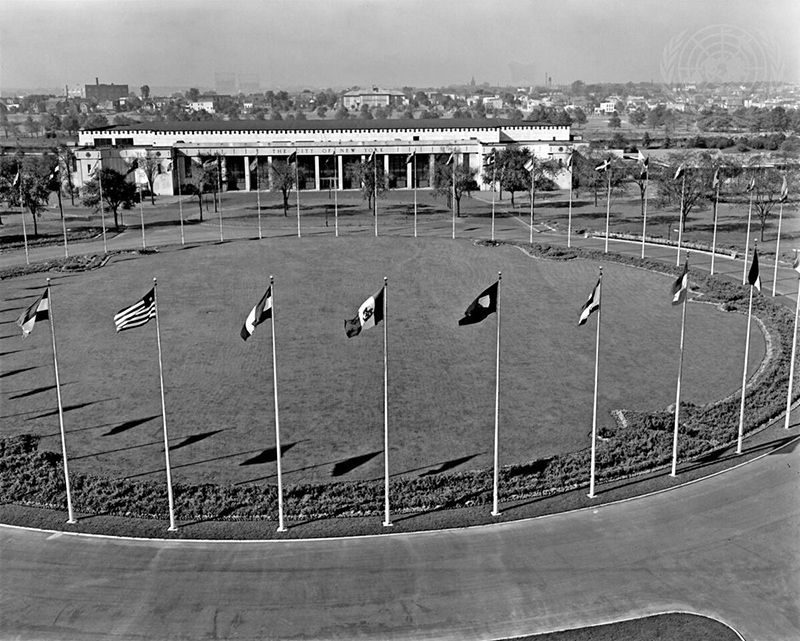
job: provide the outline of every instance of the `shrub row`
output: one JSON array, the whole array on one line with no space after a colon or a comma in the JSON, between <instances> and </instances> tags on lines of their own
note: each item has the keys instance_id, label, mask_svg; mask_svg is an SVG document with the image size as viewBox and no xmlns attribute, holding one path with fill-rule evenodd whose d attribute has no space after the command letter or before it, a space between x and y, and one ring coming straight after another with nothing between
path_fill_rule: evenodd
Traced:
<instances>
[{"instance_id":1,"label":"shrub row","mask_svg":"<svg viewBox=\"0 0 800 641\"><path fill-rule=\"evenodd\" d=\"M627 477L668 464L672 455L673 412L667 411L651 413L623 410L624 420L618 420L616 428L606 429L597 445L597 479L601 481ZM0 440L0 501L59 507L65 506L65 491L60 455L38 451L38 439L28 435ZM769 350L765 362L748 389L746 400L746 433L780 414L784 408L794 317L787 309L760 295L754 299L754 312L768 333ZM396 513L490 504L492 500L492 469L485 469L392 480L390 488L392 508ZM220 519L277 519L277 491L274 486L190 485L177 484L174 488L177 518L184 520L212 518ZM75 510L81 512L165 518L168 513L167 499L162 482L124 480L75 474L72 479ZM373 515L381 514L384 488L381 480L288 486L283 503L287 517L295 519ZM500 490L503 501L540 496L568 490L588 484L589 449L501 468ZM737 437L740 395L736 394L705 406L681 403L681 430L679 458L686 460L732 443ZM708 302L732 312L746 312L748 291L743 286L712 276L692 273L692 299ZM652 261L598 252L513 242L536 255L564 261L580 256L634 265L677 276L683 268Z\"/></svg>"}]
</instances>

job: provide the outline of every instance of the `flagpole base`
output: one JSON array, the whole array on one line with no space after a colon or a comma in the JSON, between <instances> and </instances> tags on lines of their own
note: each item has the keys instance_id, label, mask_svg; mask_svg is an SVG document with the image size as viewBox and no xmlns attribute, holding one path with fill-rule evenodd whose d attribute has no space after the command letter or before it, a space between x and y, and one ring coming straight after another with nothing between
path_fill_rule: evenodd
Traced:
<instances>
[{"instance_id":1,"label":"flagpole base","mask_svg":"<svg viewBox=\"0 0 800 641\"><path fill-rule=\"evenodd\" d=\"M178 531L179 528L176 526L170 526L168 529L169 532L174 532Z\"/></svg>"},{"instance_id":2,"label":"flagpole base","mask_svg":"<svg viewBox=\"0 0 800 641\"><path fill-rule=\"evenodd\" d=\"M671 472L669 475L670 477L675 478L677 477L677 473L675 472Z\"/></svg>"},{"instance_id":3,"label":"flagpole base","mask_svg":"<svg viewBox=\"0 0 800 641\"><path fill-rule=\"evenodd\" d=\"M493 510L491 513L492 516L496 517L501 515L501 512L496 510Z\"/></svg>"},{"instance_id":4,"label":"flagpole base","mask_svg":"<svg viewBox=\"0 0 800 641\"><path fill-rule=\"evenodd\" d=\"M589 498L595 498L595 493L591 492L587 494L588 499Z\"/></svg>"},{"instance_id":5,"label":"flagpole base","mask_svg":"<svg viewBox=\"0 0 800 641\"><path fill-rule=\"evenodd\" d=\"M383 527L392 527L393 525L394 524L389 521L384 521L382 524Z\"/></svg>"},{"instance_id":6,"label":"flagpole base","mask_svg":"<svg viewBox=\"0 0 800 641\"><path fill-rule=\"evenodd\" d=\"M276 530L276 532L282 533L287 531L287 528L283 526L279 526Z\"/></svg>"},{"instance_id":7,"label":"flagpole base","mask_svg":"<svg viewBox=\"0 0 800 641\"><path fill-rule=\"evenodd\" d=\"M65 522L68 524L69 524L73 525L78 523L78 520L76 519L69 519Z\"/></svg>"}]
</instances>

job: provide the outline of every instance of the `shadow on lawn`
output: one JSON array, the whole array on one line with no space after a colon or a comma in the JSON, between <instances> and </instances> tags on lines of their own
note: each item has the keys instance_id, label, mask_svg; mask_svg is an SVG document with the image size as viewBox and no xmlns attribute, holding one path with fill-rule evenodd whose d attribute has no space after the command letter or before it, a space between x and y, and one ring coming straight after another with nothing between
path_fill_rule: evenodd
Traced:
<instances>
[{"instance_id":1,"label":"shadow on lawn","mask_svg":"<svg viewBox=\"0 0 800 641\"><path fill-rule=\"evenodd\" d=\"M20 368L8 371L0 374L0 378L6 378L12 376L41 367L42 366L29 366L31 367Z\"/></svg>"},{"instance_id":2,"label":"shadow on lawn","mask_svg":"<svg viewBox=\"0 0 800 641\"><path fill-rule=\"evenodd\" d=\"M98 400L63 406L63 412L66 412L90 406L112 400L116 400L116 398L107 398ZM29 417L25 420L33 420L59 414L58 409L56 409L39 414L35 416Z\"/></svg>"},{"instance_id":3,"label":"shadow on lawn","mask_svg":"<svg viewBox=\"0 0 800 641\"><path fill-rule=\"evenodd\" d=\"M277 461L277 447L271 447L264 450L255 456L247 459L239 464L241 466L245 466L263 464ZM287 451L294 447L299 443L309 439L304 439L302 440L281 445L281 457L283 457Z\"/></svg>"},{"instance_id":4,"label":"shadow on lawn","mask_svg":"<svg viewBox=\"0 0 800 641\"><path fill-rule=\"evenodd\" d=\"M18 399L26 397L50 390L54 390L56 386L54 385L48 385L30 389L17 393L8 397L10 399ZM70 383L62 383L61 386L62 388Z\"/></svg>"},{"instance_id":5,"label":"shadow on lawn","mask_svg":"<svg viewBox=\"0 0 800 641\"><path fill-rule=\"evenodd\" d=\"M126 431L155 419L161 415L153 415L151 416L125 421L113 427L107 432L101 436L112 436Z\"/></svg>"},{"instance_id":6,"label":"shadow on lawn","mask_svg":"<svg viewBox=\"0 0 800 641\"><path fill-rule=\"evenodd\" d=\"M11 351L0 352L0 357L2 357L10 355L16 353L23 351L21 350L9 350Z\"/></svg>"}]
</instances>

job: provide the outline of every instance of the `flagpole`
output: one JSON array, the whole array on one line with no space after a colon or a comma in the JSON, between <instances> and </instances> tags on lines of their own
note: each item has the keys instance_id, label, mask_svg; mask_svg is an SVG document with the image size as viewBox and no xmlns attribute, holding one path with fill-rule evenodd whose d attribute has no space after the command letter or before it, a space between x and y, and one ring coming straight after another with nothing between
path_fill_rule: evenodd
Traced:
<instances>
[{"instance_id":1,"label":"flagpole","mask_svg":"<svg viewBox=\"0 0 800 641\"><path fill-rule=\"evenodd\" d=\"M412 158L412 183L414 194L414 237L417 238L417 211L418 207L417 200L417 190L416 167L416 152L414 152Z\"/></svg>"},{"instance_id":2,"label":"flagpole","mask_svg":"<svg viewBox=\"0 0 800 641\"><path fill-rule=\"evenodd\" d=\"M29 264L29 253L25 220L24 210L23 187L23 179L21 165L18 171L19 181L19 188L20 210L22 224L26 264Z\"/></svg>"},{"instance_id":3,"label":"flagpole","mask_svg":"<svg viewBox=\"0 0 800 641\"><path fill-rule=\"evenodd\" d=\"M600 270L598 282L598 299L600 303L597 310L598 312L596 334L595 368L594 373L593 417L592 424L591 456L590 461L590 485L588 497L595 498L595 475L597 420L599 355L600 333L602 306L602 265L598 270Z\"/></svg>"},{"instance_id":4,"label":"flagpole","mask_svg":"<svg viewBox=\"0 0 800 641\"><path fill-rule=\"evenodd\" d=\"M685 190L686 172L689 170L685 168L682 177L682 182L681 199L679 217L679 233L677 251L676 267L680 265L680 259L682 240L682 236L684 224L684 206Z\"/></svg>"},{"instance_id":5,"label":"flagpole","mask_svg":"<svg viewBox=\"0 0 800 641\"><path fill-rule=\"evenodd\" d=\"M275 425L276 458L277 472L277 486L279 521L277 531L282 532L286 531L284 521L282 479L282 472L281 461L282 453L280 437L277 379L276 347L275 332L275 301L274 280L272 275L270 275L270 291L272 298L271 316L272 344L273 383L274 401Z\"/></svg>"},{"instance_id":6,"label":"flagpole","mask_svg":"<svg viewBox=\"0 0 800 641\"><path fill-rule=\"evenodd\" d=\"M678 374L676 392L674 427L673 440L673 451L671 476L675 478L677 470L678 442L679 420L680 401L681 395L682 367L683 362L686 312L688 300L688 290L684 295L682 307L680 343ZM687 252L685 270L688 275L688 254Z\"/></svg>"},{"instance_id":7,"label":"flagpole","mask_svg":"<svg viewBox=\"0 0 800 641\"><path fill-rule=\"evenodd\" d=\"M612 169L609 160L609 164L606 170L608 172L607 193L607 208L606 217L605 240L605 247L604 252L608 254L609 221L610 223L610 204L611 182L611 173Z\"/></svg>"},{"instance_id":8,"label":"flagpole","mask_svg":"<svg viewBox=\"0 0 800 641\"><path fill-rule=\"evenodd\" d=\"M494 241L495 239L495 197L496 163L496 159L493 154L492 171L492 183L491 187L492 193L492 209L491 232L491 240Z\"/></svg>"},{"instance_id":9,"label":"flagpole","mask_svg":"<svg viewBox=\"0 0 800 641\"><path fill-rule=\"evenodd\" d=\"M789 429L790 425L790 415L792 400L793 385L796 357L798 316L800 313L800 276L798 279L798 290L795 313L794 326L791 357L787 396L787 404L785 416L785 429ZM797 261L797 254L795 249L795 260Z\"/></svg>"},{"instance_id":10,"label":"flagpole","mask_svg":"<svg viewBox=\"0 0 800 641\"><path fill-rule=\"evenodd\" d=\"M716 186L713 213L713 223L712 246L711 261L710 274L714 276L716 241L717 235L718 213L719 182L719 178Z\"/></svg>"},{"instance_id":11,"label":"flagpole","mask_svg":"<svg viewBox=\"0 0 800 641\"><path fill-rule=\"evenodd\" d=\"M783 202L782 200L779 205L779 215L777 235L774 268L773 276L772 295L774 298L776 295L777 273L780 248L780 239L782 222Z\"/></svg>"},{"instance_id":12,"label":"flagpole","mask_svg":"<svg viewBox=\"0 0 800 641\"><path fill-rule=\"evenodd\" d=\"M258 227L258 236L260 241L263 237L262 232L261 205L260 192L260 174L258 164L258 158L256 158L256 171L257 193L257 205Z\"/></svg>"},{"instance_id":13,"label":"flagpole","mask_svg":"<svg viewBox=\"0 0 800 641\"><path fill-rule=\"evenodd\" d=\"M68 523L73 524L77 522L74 516L71 494L70 480L68 466L65 431L63 417L63 408L60 387L55 331L54 326L54 318L50 282L50 278L47 278L48 315L50 322L53 353L53 359L57 397L60 433L65 484L68 515Z\"/></svg>"},{"instance_id":14,"label":"flagpole","mask_svg":"<svg viewBox=\"0 0 800 641\"><path fill-rule=\"evenodd\" d=\"M373 173L373 193L374 201L373 205L374 213L374 233L375 237L378 237L378 220L377 191L377 155L374 150L372 155Z\"/></svg>"},{"instance_id":15,"label":"flagpole","mask_svg":"<svg viewBox=\"0 0 800 641\"><path fill-rule=\"evenodd\" d=\"M338 190L339 186L338 175L338 159L334 152L333 159L334 163L334 191L335 213L335 237L338 237Z\"/></svg>"},{"instance_id":16,"label":"flagpole","mask_svg":"<svg viewBox=\"0 0 800 641\"><path fill-rule=\"evenodd\" d=\"M169 449L165 403L164 382L163 373L162 354L157 296L157 282L155 276L153 279L153 287L158 354L160 385L160 391L162 414L162 421L164 441L166 473L168 493L168 498L170 525L167 531L176 531L177 529L175 522L174 510L174 506Z\"/></svg>"},{"instance_id":17,"label":"flagpole","mask_svg":"<svg viewBox=\"0 0 800 641\"><path fill-rule=\"evenodd\" d=\"M534 208L534 191L535 187L534 182L534 167L532 166L530 174L531 176L531 185L530 208L530 213L529 236L529 244L532 245L533 237L533 230Z\"/></svg>"},{"instance_id":18,"label":"flagpole","mask_svg":"<svg viewBox=\"0 0 800 641\"><path fill-rule=\"evenodd\" d=\"M146 249L145 230L144 218L143 213L143 202L142 194L141 185L137 180L137 184L139 196L139 203L142 238L142 249Z\"/></svg>"},{"instance_id":19,"label":"flagpole","mask_svg":"<svg viewBox=\"0 0 800 641\"><path fill-rule=\"evenodd\" d=\"M568 230L567 245L569 249L571 246L571 238L572 216L573 187L573 172L574 170L572 165L570 165L570 180L569 195L568 218Z\"/></svg>"},{"instance_id":20,"label":"flagpole","mask_svg":"<svg viewBox=\"0 0 800 641\"><path fill-rule=\"evenodd\" d=\"M299 174L298 170L299 158L295 153L295 160L294 164L295 168L295 183L296 197L297 219L297 233L299 239L301 236L300 217L300 213Z\"/></svg>"},{"instance_id":21,"label":"flagpole","mask_svg":"<svg viewBox=\"0 0 800 641\"><path fill-rule=\"evenodd\" d=\"M742 390L740 406L738 432L737 445L736 454L741 454L742 450L743 427L744 423L745 394L747 375L749 352L750 335L753 293L754 284L750 284L750 288L746 337L742 383ZM757 240L754 245L757 247Z\"/></svg>"},{"instance_id":22,"label":"flagpole","mask_svg":"<svg viewBox=\"0 0 800 641\"><path fill-rule=\"evenodd\" d=\"M498 277L496 307L497 321L496 344L496 367L495 372L496 376L495 397L494 424L494 464L493 487L493 505L492 516L499 516L500 514L498 502L499 494L499 381L501 321L500 285L502 277L502 273L498 270Z\"/></svg>"},{"instance_id":23,"label":"flagpole","mask_svg":"<svg viewBox=\"0 0 800 641\"><path fill-rule=\"evenodd\" d=\"M453 163L451 171L452 200L452 239L455 239L456 211L456 173L457 159L453 151L452 160L453 158Z\"/></svg>"},{"instance_id":24,"label":"flagpole","mask_svg":"<svg viewBox=\"0 0 800 641\"><path fill-rule=\"evenodd\" d=\"M223 221L222 214L223 216L222 195L222 169L221 160L218 155L217 179L219 196L218 211L219 224L220 238L220 243L224 242L223 229Z\"/></svg>"},{"instance_id":25,"label":"flagpole","mask_svg":"<svg viewBox=\"0 0 800 641\"><path fill-rule=\"evenodd\" d=\"M646 228L647 211L648 197L649 175L649 170L645 167L646 174L644 186L644 200L643 219L642 236L641 255L641 259L645 259L645 250Z\"/></svg>"},{"instance_id":26,"label":"flagpole","mask_svg":"<svg viewBox=\"0 0 800 641\"><path fill-rule=\"evenodd\" d=\"M387 297L388 279L384 276L384 288L383 295L384 303L383 318L384 340L384 483L385 487L384 508L384 517L383 526L388 527L392 525L390 518L389 487L389 453L388 430L388 330Z\"/></svg>"},{"instance_id":27,"label":"flagpole","mask_svg":"<svg viewBox=\"0 0 800 641\"><path fill-rule=\"evenodd\" d=\"M100 204L101 224L104 249L104 253L107 254L108 252L106 230L104 211L103 193L102 184L102 167L99 159L96 166L97 170L98 183L100 199L99 206Z\"/></svg>"},{"instance_id":28,"label":"flagpole","mask_svg":"<svg viewBox=\"0 0 800 641\"><path fill-rule=\"evenodd\" d=\"M753 188L749 190L750 194L749 202L748 217L747 230L746 243L744 255L744 261L742 282L743 286L747 281L746 274L747 276L748 252L748 247L750 235L751 219L753 204L753 194L755 190L755 186L753 184ZM754 184L755 179L755 175L753 175L752 180Z\"/></svg>"},{"instance_id":29,"label":"flagpole","mask_svg":"<svg viewBox=\"0 0 800 641\"><path fill-rule=\"evenodd\" d=\"M182 195L181 176L181 172L183 169L183 167L178 167L177 156L174 165L176 169L177 173L178 183L178 193L179 215L180 226L181 242L181 246L185 245L184 222L183 218L182 205Z\"/></svg>"}]
</instances>

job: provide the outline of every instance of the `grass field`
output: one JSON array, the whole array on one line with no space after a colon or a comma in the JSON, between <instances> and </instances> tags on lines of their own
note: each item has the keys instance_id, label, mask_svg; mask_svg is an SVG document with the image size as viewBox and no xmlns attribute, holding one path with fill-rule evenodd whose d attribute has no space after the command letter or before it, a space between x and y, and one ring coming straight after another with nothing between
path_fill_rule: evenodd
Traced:
<instances>
[{"instance_id":1,"label":"grass field","mask_svg":"<svg viewBox=\"0 0 800 641\"><path fill-rule=\"evenodd\" d=\"M123 255L97 271L54 278L53 295L71 470L137 478L163 478L163 462L154 324L115 335L113 313L138 299L158 276L168 418L175 482L247 483L274 480L275 463L269 326L260 327L246 344L237 335L244 319L274 273L278 370L284 469L287 482L380 478L382 471L382 330L372 329L353 339L345 338L343 323L388 275L390 463L393 474L418 475L491 466L496 318L468 327L456 326L464 307L502 271L501 464L520 462L588 447L591 424L595 323L577 328L577 312L594 284L597 266L587 261L554 262L531 259L513 246L485 247L447 239L375 238L354 236L234 242L172 250L149 256ZM609 424L611 408L660 409L674 401L680 312L669 305L669 277L609 263L605 268L599 424ZM2 400L0 436L31 432L43 436L42 448L59 450L49 328L40 326L23 342L12 322L43 288L41 275L4 281L0 333ZM735 392L740 386L742 346L746 318L694 303L689 309L682 399L702 404ZM763 336L753 327L750 365L753 370L765 353Z\"/></svg>"}]
</instances>

